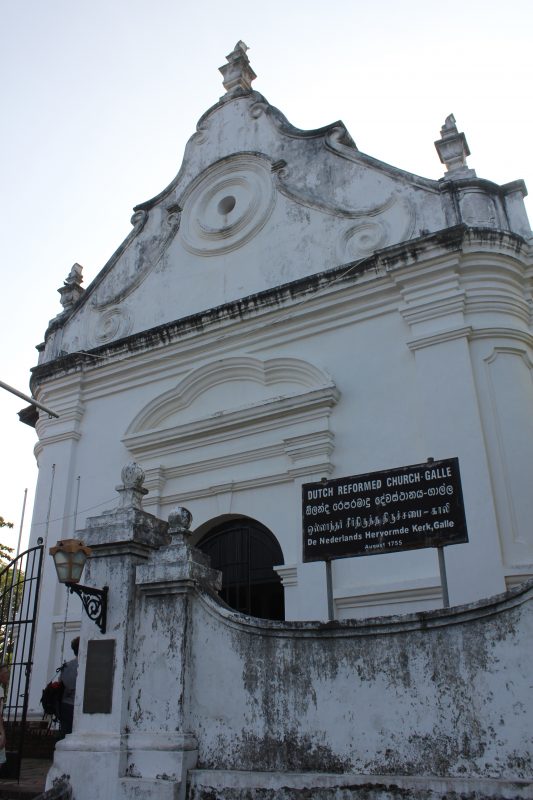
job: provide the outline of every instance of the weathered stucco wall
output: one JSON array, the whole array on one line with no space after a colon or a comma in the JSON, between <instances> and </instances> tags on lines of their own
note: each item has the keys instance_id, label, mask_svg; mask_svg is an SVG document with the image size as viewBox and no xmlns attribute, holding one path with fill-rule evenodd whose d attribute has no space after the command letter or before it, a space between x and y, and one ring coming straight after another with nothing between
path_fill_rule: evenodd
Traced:
<instances>
[{"instance_id":1,"label":"weathered stucco wall","mask_svg":"<svg viewBox=\"0 0 533 800\"><path fill-rule=\"evenodd\" d=\"M193 606L191 681L191 727L198 738L199 768L218 769L347 772L389 775L482 776L507 779L532 777L530 672L533 625L533 584L491 602L447 611L335 624L295 623L288 625L245 618L220 608L205 595L197 599Z\"/></svg>"},{"instance_id":2,"label":"weathered stucco wall","mask_svg":"<svg viewBox=\"0 0 533 800\"><path fill-rule=\"evenodd\" d=\"M246 617L222 605L216 593L221 583L221 574L210 568L206 556L190 545L190 512L177 508L166 523L140 509L142 471L136 464L122 470L121 507L90 519L82 535L92 549L87 579L94 585L110 587L106 633L100 633L88 617L82 624L73 733L58 744L47 783L68 774L77 800L195 800L309 797L319 800L363 797L381 800L407 796L423 800L439 798L533 798L531 660L533 624L533 581L490 600L452 609L356 621L282 623ZM115 658L109 680L114 698L107 711L92 709L86 683L88 645L93 640L111 640ZM364 779L373 788L364 796L348 788ZM384 781L395 790L374 788ZM289 785L278 783L286 775Z\"/></svg>"}]
</instances>

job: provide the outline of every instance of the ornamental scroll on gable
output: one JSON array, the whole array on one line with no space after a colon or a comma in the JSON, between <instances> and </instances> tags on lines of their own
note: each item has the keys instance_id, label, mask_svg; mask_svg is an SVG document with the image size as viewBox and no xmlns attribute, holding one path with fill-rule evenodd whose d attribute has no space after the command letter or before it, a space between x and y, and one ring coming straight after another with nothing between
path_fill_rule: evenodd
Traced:
<instances>
[{"instance_id":1,"label":"ornamental scroll on gable","mask_svg":"<svg viewBox=\"0 0 533 800\"><path fill-rule=\"evenodd\" d=\"M225 93L202 117L187 145L179 174L161 194L135 208L132 231L82 296L80 292L61 317L61 352L94 347L250 296L308 276L366 259L379 250L461 222L449 191L457 192L457 180L477 182L474 171L465 167L468 148L464 134L458 133L453 116L448 117L436 147L448 171L441 181L429 180L397 169L360 152L341 121L310 132L293 127L282 113L251 87L255 77L244 42L239 41L221 68ZM468 223L474 225L479 214L481 224L497 226L505 216L499 199L477 197L482 191L476 182L476 197L469 197ZM43 359L56 357L52 336ZM514 193L523 191L518 181Z\"/></svg>"}]
</instances>

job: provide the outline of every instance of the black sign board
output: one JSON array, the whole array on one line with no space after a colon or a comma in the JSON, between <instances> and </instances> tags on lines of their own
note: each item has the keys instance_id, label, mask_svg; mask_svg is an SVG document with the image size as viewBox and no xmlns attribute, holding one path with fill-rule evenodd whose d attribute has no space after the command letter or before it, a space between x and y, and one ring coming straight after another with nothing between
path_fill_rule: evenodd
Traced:
<instances>
[{"instance_id":1,"label":"black sign board","mask_svg":"<svg viewBox=\"0 0 533 800\"><path fill-rule=\"evenodd\" d=\"M468 542L468 537L464 509L458 458L453 458L394 469L306 484L302 488L303 520L303 562L388 553Z\"/></svg>"},{"instance_id":2,"label":"black sign board","mask_svg":"<svg viewBox=\"0 0 533 800\"><path fill-rule=\"evenodd\" d=\"M115 639L105 640L88 640L83 705L83 713L111 713L112 707L112 698L114 667Z\"/></svg>"}]
</instances>

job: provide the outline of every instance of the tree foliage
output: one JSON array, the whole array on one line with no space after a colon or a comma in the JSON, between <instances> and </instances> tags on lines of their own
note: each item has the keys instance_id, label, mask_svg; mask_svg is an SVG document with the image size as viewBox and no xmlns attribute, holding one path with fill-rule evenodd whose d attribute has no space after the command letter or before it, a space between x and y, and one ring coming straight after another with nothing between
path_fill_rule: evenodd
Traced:
<instances>
[{"instance_id":1,"label":"tree foliage","mask_svg":"<svg viewBox=\"0 0 533 800\"><path fill-rule=\"evenodd\" d=\"M10 566L13 559L14 549L0 542L0 661L10 661L14 644L13 625L8 624L14 619L22 600L24 573L20 570L20 565ZM5 522L4 518L0 516L0 527L13 527L13 523Z\"/></svg>"}]
</instances>

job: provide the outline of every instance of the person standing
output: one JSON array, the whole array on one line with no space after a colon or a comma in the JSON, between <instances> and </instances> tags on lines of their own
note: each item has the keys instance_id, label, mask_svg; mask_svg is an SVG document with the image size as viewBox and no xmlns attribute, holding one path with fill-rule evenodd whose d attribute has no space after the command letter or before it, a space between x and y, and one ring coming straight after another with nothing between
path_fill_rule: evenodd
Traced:
<instances>
[{"instance_id":1,"label":"person standing","mask_svg":"<svg viewBox=\"0 0 533 800\"><path fill-rule=\"evenodd\" d=\"M0 768L6 761L6 752L5 748L6 744L6 735L3 717L3 713L8 684L9 682L9 667L3 663L0 667Z\"/></svg>"},{"instance_id":2,"label":"person standing","mask_svg":"<svg viewBox=\"0 0 533 800\"><path fill-rule=\"evenodd\" d=\"M79 637L75 637L71 643L71 647L76 657L69 661L62 667L61 674L61 679L64 688L60 706L60 727L62 735L64 736L72 732L75 693L78 668Z\"/></svg>"}]
</instances>

